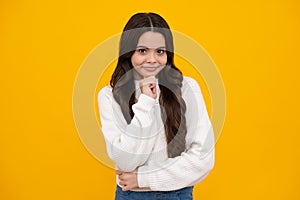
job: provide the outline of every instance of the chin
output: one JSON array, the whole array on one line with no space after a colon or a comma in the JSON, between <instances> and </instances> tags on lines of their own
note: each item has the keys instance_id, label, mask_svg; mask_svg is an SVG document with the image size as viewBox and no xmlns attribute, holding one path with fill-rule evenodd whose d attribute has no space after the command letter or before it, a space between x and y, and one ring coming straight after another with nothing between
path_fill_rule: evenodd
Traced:
<instances>
[{"instance_id":1,"label":"chin","mask_svg":"<svg viewBox=\"0 0 300 200\"><path fill-rule=\"evenodd\" d=\"M158 74L161 70L162 69L158 69L152 72L144 71L142 74L144 77L155 76L159 75Z\"/></svg>"}]
</instances>

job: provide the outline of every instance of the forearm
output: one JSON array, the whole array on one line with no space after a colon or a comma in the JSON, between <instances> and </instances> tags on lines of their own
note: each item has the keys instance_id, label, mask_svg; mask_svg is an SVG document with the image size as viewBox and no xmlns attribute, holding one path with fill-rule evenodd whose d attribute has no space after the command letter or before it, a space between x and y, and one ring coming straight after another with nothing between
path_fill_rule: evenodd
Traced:
<instances>
[{"instance_id":1,"label":"forearm","mask_svg":"<svg viewBox=\"0 0 300 200\"><path fill-rule=\"evenodd\" d=\"M139 187L149 187L153 190L174 190L193 185L202 181L208 174L212 169L214 165L214 142L213 133L211 130L202 144L195 142L187 151L182 153L180 156L173 158L169 158L162 162L156 162L152 164L140 166L138 169L138 181Z\"/></svg>"},{"instance_id":2,"label":"forearm","mask_svg":"<svg viewBox=\"0 0 300 200\"><path fill-rule=\"evenodd\" d=\"M156 141L157 137L155 133L157 129L156 123L151 123L151 126L144 128L138 128L134 127L134 129L138 129L139 131L144 137L138 136L140 137L133 136L132 133L131 126L128 126L127 131L128 132L122 133L111 142L106 140L106 145L108 154L111 159L115 162L119 169L128 172L135 170L139 166L143 165L147 161L149 156ZM147 137L146 134L150 134Z\"/></svg>"},{"instance_id":3,"label":"forearm","mask_svg":"<svg viewBox=\"0 0 300 200\"><path fill-rule=\"evenodd\" d=\"M133 105L134 117L128 125L124 118L120 106L113 99L111 91L103 89L98 96L98 101L100 109L100 117L102 125L102 130L106 143L107 151L109 156L121 170L127 171L131 171L135 169L146 162L148 158L156 139L157 126L156 123L156 116L155 100L142 94L137 103Z\"/></svg>"}]
</instances>

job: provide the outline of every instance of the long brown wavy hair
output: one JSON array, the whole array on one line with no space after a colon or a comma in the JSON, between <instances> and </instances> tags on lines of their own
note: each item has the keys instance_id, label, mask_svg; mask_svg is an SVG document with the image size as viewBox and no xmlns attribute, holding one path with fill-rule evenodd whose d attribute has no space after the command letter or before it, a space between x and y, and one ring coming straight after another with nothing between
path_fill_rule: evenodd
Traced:
<instances>
[{"instance_id":1,"label":"long brown wavy hair","mask_svg":"<svg viewBox=\"0 0 300 200\"><path fill-rule=\"evenodd\" d=\"M160 15L153 13L137 13L131 17L125 26L122 33L119 46L119 55L117 65L112 75L110 82L114 98L119 104L123 114L128 124L130 123L134 115L132 108L132 105L137 101L135 97L135 88L133 74L133 66L131 62L131 58L136 49L140 36L144 33L150 31L161 33L165 37L167 60L167 64L157 75L160 91L159 102L162 109L161 116L164 123L164 127L167 143L168 157L174 157L178 156L185 150L186 122L185 114L186 110L186 105L181 93L182 82L183 78L182 73L174 64L174 52L173 37L170 29L167 23Z\"/></svg>"}]
</instances>

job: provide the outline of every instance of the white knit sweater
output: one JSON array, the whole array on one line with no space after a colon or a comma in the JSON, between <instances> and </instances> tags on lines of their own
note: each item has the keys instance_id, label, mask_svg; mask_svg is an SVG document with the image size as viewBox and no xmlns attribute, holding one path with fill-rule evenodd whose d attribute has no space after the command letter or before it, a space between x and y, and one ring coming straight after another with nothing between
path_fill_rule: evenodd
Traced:
<instances>
[{"instance_id":1,"label":"white knit sweater","mask_svg":"<svg viewBox=\"0 0 300 200\"><path fill-rule=\"evenodd\" d=\"M193 185L198 183L206 177L213 167L214 163L214 137L212 125L209 119L204 100L198 83L192 78L184 76L182 84L182 96L186 104L186 126L187 130L186 141L186 151L181 153L181 155L174 158L168 158L166 141L163 122L161 116L161 108L158 101L160 91L157 83L157 98L154 99L140 92L138 81L135 80L136 88L136 96L139 101L132 106L134 116L130 124L127 124L118 103L114 99L112 93L112 88L109 86L102 88L98 94L98 103L100 111L100 118L102 126L102 131L105 138L107 151L109 156L116 164L116 168L128 172L138 169L138 182L139 188L133 191L167 191L174 190ZM117 175L117 183L119 186L119 180Z\"/></svg>"}]
</instances>

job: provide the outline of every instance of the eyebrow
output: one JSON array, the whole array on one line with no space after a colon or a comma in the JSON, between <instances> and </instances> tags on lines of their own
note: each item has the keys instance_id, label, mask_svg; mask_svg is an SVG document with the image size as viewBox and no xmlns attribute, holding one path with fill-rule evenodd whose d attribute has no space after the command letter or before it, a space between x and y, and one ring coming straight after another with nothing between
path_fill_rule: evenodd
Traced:
<instances>
[{"instance_id":1,"label":"eyebrow","mask_svg":"<svg viewBox=\"0 0 300 200\"><path fill-rule=\"evenodd\" d=\"M147 47L142 45L140 45L135 48L140 48L151 49ZM162 46L157 48L155 49L166 49L166 47L164 46Z\"/></svg>"}]
</instances>

